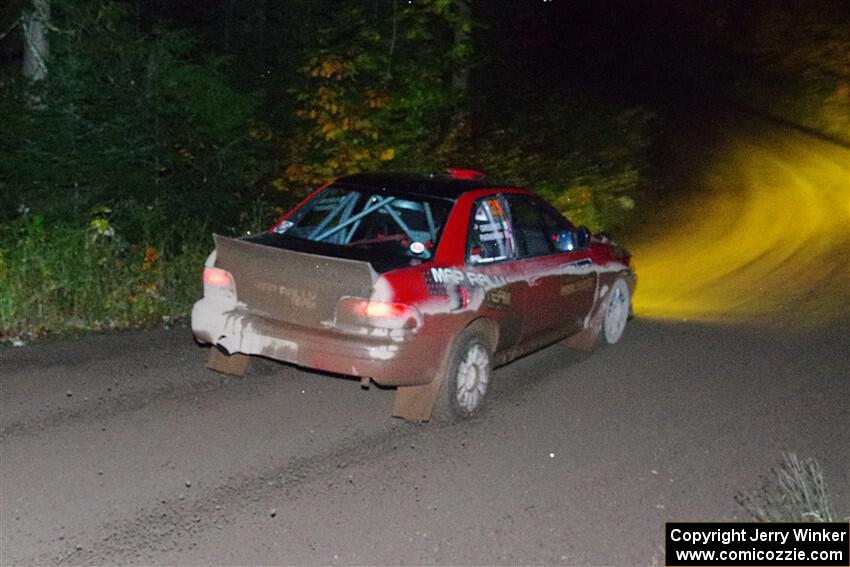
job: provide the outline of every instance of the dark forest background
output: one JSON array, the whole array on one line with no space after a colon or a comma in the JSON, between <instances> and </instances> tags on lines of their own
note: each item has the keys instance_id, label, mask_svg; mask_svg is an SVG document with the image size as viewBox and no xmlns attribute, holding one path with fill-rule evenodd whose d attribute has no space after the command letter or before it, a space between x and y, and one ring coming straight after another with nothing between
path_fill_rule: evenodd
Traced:
<instances>
[{"instance_id":1,"label":"dark forest background","mask_svg":"<svg viewBox=\"0 0 850 567\"><path fill-rule=\"evenodd\" d=\"M595 229L616 229L651 203L659 164L655 157L660 137L676 128L675 116L717 105L733 105L792 123L831 138L850 142L850 3L840 0L597 1L537 0L204 0L8 0L0 14L0 337L151 324L183 317L199 292L198 273L214 233L240 234L265 228L313 187L340 174L377 169L436 171L452 166L480 169L496 180L528 186L544 195L576 222Z\"/></svg>"}]
</instances>

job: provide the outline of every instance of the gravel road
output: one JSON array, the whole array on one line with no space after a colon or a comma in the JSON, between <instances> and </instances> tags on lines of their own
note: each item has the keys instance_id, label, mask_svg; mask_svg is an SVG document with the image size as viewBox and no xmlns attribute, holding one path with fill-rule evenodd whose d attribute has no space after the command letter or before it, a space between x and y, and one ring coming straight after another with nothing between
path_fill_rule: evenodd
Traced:
<instances>
[{"instance_id":1,"label":"gravel road","mask_svg":"<svg viewBox=\"0 0 850 567\"><path fill-rule=\"evenodd\" d=\"M537 564L638 565L663 564L663 522L681 520L728 520L743 517L733 497L737 491L758 488L759 478L788 451L820 460L839 510L850 511L850 386L847 379L847 327L832 327L817 333L764 333L749 329L634 321L622 343L591 355L577 354L557 345L496 371L496 388L485 413L471 422L451 425L412 425L387 418L392 392L360 389L359 383L267 363L256 365L245 379L225 378L203 370L204 352L193 344L186 329L114 334L2 350L2 465L0 471L2 564L211 564Z\"/></svg>"}]
</instances>

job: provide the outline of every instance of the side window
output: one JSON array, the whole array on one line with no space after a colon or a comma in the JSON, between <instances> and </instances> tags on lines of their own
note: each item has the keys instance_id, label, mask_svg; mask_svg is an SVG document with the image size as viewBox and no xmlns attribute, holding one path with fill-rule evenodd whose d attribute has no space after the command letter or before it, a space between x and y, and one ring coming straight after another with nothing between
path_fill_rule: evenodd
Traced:
<instances>
[{"instance_id":1,"label":"side window","mask_svg":"<svg viewBox=\"0 0 850 567\"><path fill-rule=\"evenodd\" d=\"M556 210L548 206L543 206L540 208L543 218L544 226L548 239L554 243L557 249L559 241L563 238L563 233L575 230L574 226L568 221Z\"/></svg>"},{"instance_id":2,"label":"side window","mask_svg":"<svg viewBox=\"0 0 850 567\"><path fill-rule=\"evenodd\" d=\"M573 230L574 226L556 210L548 206L544 206L540 208L545 228L548 233L553 236L563 230Z\"/></svg>"},{"instance_id":3,"label":"side window","mask_svg":"<svg viewBox=\"0 0 850 567\"><path fill-rule=\"evenodd\" d=\"M500 261L514 257L514 244L510 220L506 214L504 201L500 196L483 198L473 205L473 214L470 221L467 248L467 259L470 264L482 264Z\"/></svg>"},{"instance_id":4,"label":"side window","mask_svg":"<svg viewBox=\"0 0 850 567\"><path fill-rule=\"evenodd\" d=\"M508 202L514 235L517 246L519 258L547 255L555 252L553 242L544 225L543 218L536 204L531 200L525 197L516 197L508 196Z\"/></svg>"}]
</instances>

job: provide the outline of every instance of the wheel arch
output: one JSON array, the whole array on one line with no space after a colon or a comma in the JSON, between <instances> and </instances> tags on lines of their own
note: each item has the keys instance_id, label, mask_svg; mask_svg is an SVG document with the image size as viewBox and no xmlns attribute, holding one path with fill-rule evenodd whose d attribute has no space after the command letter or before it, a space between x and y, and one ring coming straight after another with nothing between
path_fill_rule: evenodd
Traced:
<instances>
[{"instance_id":1,"label":"wheel arch","mask_svg":"<svg viewBox=\"0 0 850 567\"><path fill-rule=\"evenodd\" d=\"M490 354L494 353L498 344L499 336L499 328L497 323L488 317L483 316L479 316L470 321L453 339L452 346L461 337L470 332L477 332L484 336L487 341L490 348Z\"/></svg>"},{"instance_id":2,"label":"wheel arch","mask_svg":"<svg viewBox=\"0 0 850 567\"><path fill-rule=\"evenodd\" d=\"M441 361L440 368L432 381L426 384L415 386L401 387L397 389L393 404L392 415L410 421L429 421L431 416L454 351L459 342L470 333L476 333L483 337L487 342L492 356L498 343L499 329L495 321L483 316L479 316L472 319L448 341Z\"/></svg>"}]
</instances>

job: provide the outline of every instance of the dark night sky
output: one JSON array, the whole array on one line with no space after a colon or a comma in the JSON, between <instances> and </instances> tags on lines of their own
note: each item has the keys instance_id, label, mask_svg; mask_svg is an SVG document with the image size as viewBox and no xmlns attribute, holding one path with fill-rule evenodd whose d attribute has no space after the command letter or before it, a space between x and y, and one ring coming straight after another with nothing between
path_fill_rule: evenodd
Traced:
<instances>
[{"instance_id":1,"label":"dark night sky","mask_svg":"<svg viewBox=\"0 0 850 567\"><path fill-rule=\"evenodd\" d=\"M538 1L482 3L476 6L491 28L482 38L482 47L499 61L493 68L504 73L497 81L532 90L566 88L578 84L591 84L613 97L626 99L668 96L686 88L688 73L700 64L699 42L693 32L698 28L703 32L713 26L726 26L725 22L716 22L699 9L683 9L681 2L675 5L665 1L581 1L555 0L544 2Z\"/></svg>"}]
</instances>

